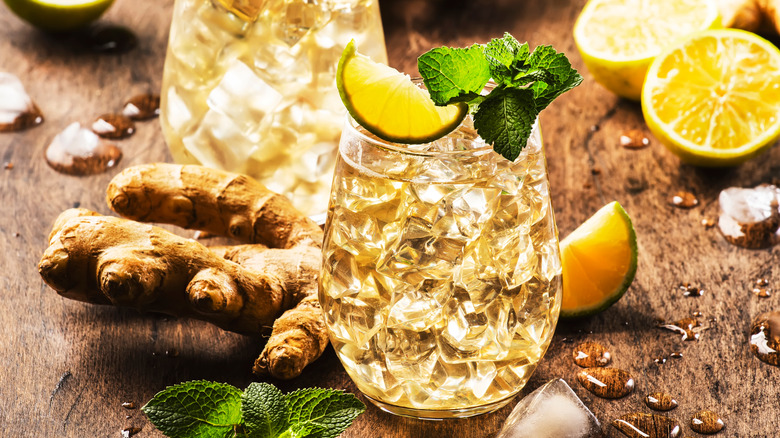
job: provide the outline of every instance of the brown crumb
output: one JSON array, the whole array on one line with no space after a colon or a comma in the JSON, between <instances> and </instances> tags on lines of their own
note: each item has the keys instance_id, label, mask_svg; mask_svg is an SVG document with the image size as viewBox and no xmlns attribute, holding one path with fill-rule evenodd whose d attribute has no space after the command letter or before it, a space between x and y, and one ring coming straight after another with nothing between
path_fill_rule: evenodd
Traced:
<instances>
[{"instance_id":1,"label":"brown crumb","mask_svg":"<svg viewBox=\"0 0 780 438\"><path fill-rule=\"evenodd\" d=\"M14 163L12 162L5 162L4 165L4 169L7 170L12 170L14 167Z\"/></svg>"}]
</instances>

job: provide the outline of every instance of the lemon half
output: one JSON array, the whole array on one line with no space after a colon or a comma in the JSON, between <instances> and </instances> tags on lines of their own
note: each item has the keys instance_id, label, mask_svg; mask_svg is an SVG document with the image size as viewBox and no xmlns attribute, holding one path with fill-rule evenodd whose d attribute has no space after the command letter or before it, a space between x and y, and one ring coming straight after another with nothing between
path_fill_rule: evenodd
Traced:
<instances>
[{"instance_id":1,"label":"lemon half","mask_svg":"<svg viewBox=\"0 0 780 438\"><path fill-rule=\"evenodd\" d=\"M665 48L681 38L695 32L721 26L717 2L710 0L590 0L583 9L574 26L574 39L587 68L595 80L614 93L633 100L639 100L647 68L655 57Z\"/></svg>"},{"instance_id":2,"label":"lemon half","mask_svg":"<svg viewBox=\"0 0 780 438\"><path fill-rule=\"evenodd\" d=\"M659 56L650 67L642 95L642 107L646 123L654 135L685 162L702 166L727 166L739 164L764 151L774 144L780 136L780 51L776 46L752 33L731 29L705 31L694 35Z\"/></svg>"}]
</instances>

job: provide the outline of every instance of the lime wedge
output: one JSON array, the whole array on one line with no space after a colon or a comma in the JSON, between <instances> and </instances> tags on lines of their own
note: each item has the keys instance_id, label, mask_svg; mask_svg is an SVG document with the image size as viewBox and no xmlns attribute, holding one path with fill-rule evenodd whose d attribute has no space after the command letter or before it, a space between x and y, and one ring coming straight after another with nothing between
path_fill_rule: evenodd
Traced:
<instances>
[{"instance_id":1,"label":"lime wedge","mask_svg":"<svg viewBox=\"0 0 780 438\"><path fill-rule=\"evenodd\" d=\"M4 0L8 7L19 17L36 27L46 31L55 32L67 31L83 27L100 17L115 0Z\"/></svg>"},{"instance_id":2,"label":"lime wedge","mask_svg":"<svg viewBox=\"0 0 780 438\"><path fill-rule=\"evenodd\" d=\"M608 308L624 295L634 278L637 265L637 249L636 236L629 216L618 202L613 202L603 207L568 236L561 241L561 247L563 271L563 292L561 317L581 317L598 313Z\"/></svg>"},{"instance_id":3,"label":"lime wedge","mask_svg":"<svg viewBox=\"0 0 780 438\"><path fill-rule=\"evenodd\" d=\"M337 85L342 101L352 117L367 130L383 140L406 144L425 143L442 137L456 128L467 114L468 104L461 103L444 106L436 106L425 90L417 86L408 76L386 65L376 62L358 52L353 40L346 46L339 61L337 75Z\"/></svg>"},{"instance_id":4,"label":"lime wedge","mask_svg":"<svg viewBox=\"0 0 780 438\"><path fill-rule=\"evenodd\" d=\"M651 131L663 144L687 163L702 166L731 166L739 164L769 149L780 137L780 51L775 45L752 33L733 29L723 29L697 33L669 48L655 59L649 68L642 94L642 109L647 124Z\"/></svg>"}]
</instances>

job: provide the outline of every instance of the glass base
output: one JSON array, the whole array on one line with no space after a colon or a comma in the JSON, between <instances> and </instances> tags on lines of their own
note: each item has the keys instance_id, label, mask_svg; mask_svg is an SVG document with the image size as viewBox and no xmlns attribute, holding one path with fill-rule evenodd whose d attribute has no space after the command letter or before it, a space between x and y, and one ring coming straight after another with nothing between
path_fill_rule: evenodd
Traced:
<instances>
[{"instance_id":1,"label":"glass base","mask_svg":"<svg viewBox=\"0 0 780 438\"><path fill-rule=\"evenodd\" d=\"M440 420L472 417L493 412L507 405L517 394L513 395L501 400L489 404L458 409L443 409L439 410L433 409L420 409L402 406L397 406L380 401L364 394L372 403L384 411L396 415L418 419L433 420Z\"/></svg>"}]
</instances>

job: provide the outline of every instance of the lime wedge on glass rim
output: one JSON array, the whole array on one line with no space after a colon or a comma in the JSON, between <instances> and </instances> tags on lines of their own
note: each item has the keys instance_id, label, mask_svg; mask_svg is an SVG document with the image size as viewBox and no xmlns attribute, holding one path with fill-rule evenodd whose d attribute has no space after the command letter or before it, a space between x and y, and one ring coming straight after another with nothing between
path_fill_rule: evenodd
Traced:
<instances>
[{"instance_id":1,"label":"lime wedge on glass rim","mask_svg":"<svg viewBox=\"0 0 780 438\"><path fill-rule=\"evenodd\" d=\"M425 90L417 86L408 75L402 73L391 67L374 61L358 52L355 44L352 40L345 48L339 61L337 73L337 87L341 98L350 115L364 128L381 139L398 143L411 144L427 143L442 137L457 128L468 112L468 106L465 102L443 106L436 106Z\"/></svg>"},{"instance_id":2,"label":"lime wedge on glass rim","mask_svg":"<svg viewBox=\"0 0 780 438\"><path fill-rule=\"evenodd\" d=\"M7 6L20 18L40 29L51 32L62 32L77 29L85 26L98 18L110 7L114 0L4 0Z\"/></svg>"}]
</instances>

